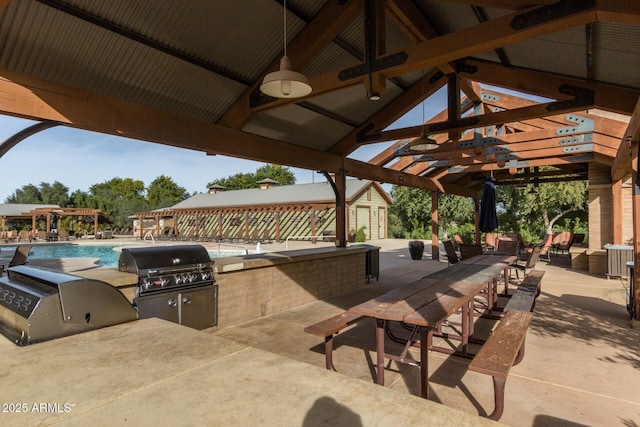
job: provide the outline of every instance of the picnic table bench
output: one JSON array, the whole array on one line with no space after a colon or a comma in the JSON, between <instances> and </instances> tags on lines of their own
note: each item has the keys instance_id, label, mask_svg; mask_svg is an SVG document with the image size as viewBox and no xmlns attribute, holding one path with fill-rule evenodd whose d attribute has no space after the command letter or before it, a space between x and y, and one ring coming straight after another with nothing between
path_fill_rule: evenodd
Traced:
<instances>
[{"instance_id":1,"label":"picnic table bench","mask_svg":"<svg viewBox=\"0 0 640 427\"><path fill-rule=\"evenodd\" d=\"M321 321L306 327L303 331L325 338L325 365L328 370L337 371L333 363L332 355L333 349L333 339L340 331L351 325L356 323L364 318L364 316L348 312L343 312L332 317Z\"/></svg>"},{"instance_id":2,"label":"picnic table bench","mask_svg":"<svg viewBox=\"0 0 640 427\"><path fill-rule=\"evenodd\" d=\"M535 301L540 292L542 278L545 271L534 270L523 281L511 297L504 309L505 315L490 336L482 346L469 365L469 370L493 376L495 410L487 417L496 421L500 419L504 410L504 397L506 380L512 366L519 364L525 356L525 339L527 331L532 321Z\"/></svg>"}]
</instances>

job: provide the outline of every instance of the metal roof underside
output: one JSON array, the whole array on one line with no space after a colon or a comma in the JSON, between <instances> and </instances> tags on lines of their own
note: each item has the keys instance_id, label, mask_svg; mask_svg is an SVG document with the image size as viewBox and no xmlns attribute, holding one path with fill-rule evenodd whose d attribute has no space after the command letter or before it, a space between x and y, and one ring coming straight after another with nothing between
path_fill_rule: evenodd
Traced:
<instances>
[{"instance_id":1,"label":"metal roof underside","mask_svg":"<svg viewBox=\"0 0 640 427\"><path fill-rule=\"evenodd\" d=\"M359 178L468 195L476 194L486 174L529 181L535 173L538 180L584 179L591 161L622 168L618 152L640 92L640 5L629 1L566 0L450 0L288 0L287 5L287 53L295 70L306 73L314 90L306 99L276 100L260 94L258 86L265 74L276 69L283 52L283 0L257 0L181 2L170 0L141 1L117 0L0 0L0 91L0 113L202 151L315 170L342 172ZM444 86L448 91L447 103L428 131L442 147L429 153L406 152L405 144L420 134L419 125L386 133L387 126ZM572 133L573 143L540 131L529 140L522 133L575 125L572 114L591 120L591 128ZM386 141L390 146L368 161L356 161L350 155L359 148ZM492 88L496 86L559 101L540 108L545 101L511 97ZM367 85L382 96L379 101L369 101ZM554 166L557 174L539 173L542 166ZM482 118L477 126L465 119L471 115ZM487 137L520 134L494 140ZM604 117L602 112L622 114Z\"/></svg>"}]
</instances>

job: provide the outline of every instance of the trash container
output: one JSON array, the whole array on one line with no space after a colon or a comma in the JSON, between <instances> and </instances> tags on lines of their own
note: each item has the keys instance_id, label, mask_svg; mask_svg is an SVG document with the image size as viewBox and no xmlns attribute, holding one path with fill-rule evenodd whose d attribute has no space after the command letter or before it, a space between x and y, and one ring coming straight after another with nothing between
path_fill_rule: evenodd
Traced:
<instances>
[{"instance_id":1,"label":"trash container","mask_svg":"<svg viewBox=\"0 0 640 427\"><path fill-rule=\"evenodd\" d=\"M378 282L379 278L379 253L380 247L372 245L362 244L352 245L354 247L360 247L367 248L366 257L366 266L365 277L369 283L371 278L375 277Z\"/></svg>"}]
</instances>

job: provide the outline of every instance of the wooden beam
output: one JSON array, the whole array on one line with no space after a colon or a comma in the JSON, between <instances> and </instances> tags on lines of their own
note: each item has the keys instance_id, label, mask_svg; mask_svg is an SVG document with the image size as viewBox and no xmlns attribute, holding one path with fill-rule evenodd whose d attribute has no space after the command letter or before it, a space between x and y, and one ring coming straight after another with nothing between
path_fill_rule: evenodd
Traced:
<instances>
[{"instance_id":1,"label":"wooden beam","mask_svg":"<svg viewBox=\"0 0 640 427\"><path fill-rule=\"evenodd\" d=\"M428 135L432 135L453 130L463 130L535 118L545 117L552 112L558 114L564 112L570 112L587 109L594 105L586 98L584 101L579 101L575 104L572 103L566 106L556 103L547 103L535 105L476 116L467 117L457 122L448 121L430 124L425 126ZM378 142L409 138L418 136L423 126L413 126L379 133L373 141Z\"/></svg>"},{"instance_id":2,"label":"wooden beam","mask_svg":"<svg viewBox=\"0 0 640 427\"><path fill-rule=\"evenodd\" d=\"M362 125L355 129L330 149L329 152L342 155L347 155L358 147L363 143L358 143L358 136L365 134L377 132L385 128L397 120L418 104L422 100L430 96L446 84L446 80L441 72L437 70L434 70L427 74L402 94L394 99L382 109L365 121Z\"/></svg>"},{"instance_id":3,"label":"wooden beam","mask_svg":"<svg viewBox=\"0 0 640 427\"><path fill-rule=\"evenodd\" d=\"M631 169L631 143L640 141L640 98L639 98L634 109L629 123L622 138L623 140L620 146L612 167L612 179L615 181L623 178Z\"/></svg>"},{"instance_id":4,"label":"wooden beam","mask_svg":"<svg viewBox=\"0 0 640 427\"><path fill-rule=\"evenodd\" d=\"M334 171L340 169L341 156L231 129L139 105L19 74L6 70L0 70L0 113L36 120L51 120L76 128L200 151L209 154L218 154L314 170L320 169Z\"/></svg>"},{"instance_id":5,"label":"wooden beam","mask_svg":"<svg viewBox=\"0 0 640 427\"><path fill-rule=\"evenodd\" d=\"M596 107L605 110L627 115L631 114L640 94L640 91L631 89L605 85L547 73L528 70L516 67L505 67L497 63L471 59L464 59L464 66L459 67L460 76L475 81L501 87L512 89L553 99L568 99L567 94L560 93L558 89L566 85L573 86L593 91L594 95L594 103Z\"/></svg>"}]
</instances>

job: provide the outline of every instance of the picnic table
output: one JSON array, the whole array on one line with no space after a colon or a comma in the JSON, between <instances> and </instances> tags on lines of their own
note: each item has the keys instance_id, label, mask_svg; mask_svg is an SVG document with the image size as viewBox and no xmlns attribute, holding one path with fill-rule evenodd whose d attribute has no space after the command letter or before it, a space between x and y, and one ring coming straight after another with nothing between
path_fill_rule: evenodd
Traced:
<instances>
[{"instance_id":1,"label":"picnic table","mask_svg":"<svg viewBox=\"0 0 640 427\"><path fill-rule=\"evenodd\" d=\"M467 355L467 346L473 334L474 320L474 298L485 290L487 294L486 310L490 313L497 299L497 287L500 276L504 274L506 287L508 282L509 267L516 259L516 255L492 254L483 254L465 260L422 278L412 283L350 308L348 312L377 319L376 320L377 383L384 386L384 365L386 359L421 366L421 396L428 398L428 351L433 350L456 354L450 349L432 346L433 335L441 329L441 325L454 313L461 311L461 355ZM399 322L413 329L407 340L401 354L390 354L385 352L385 337L389 330L389 322ZM419 346L421 359L417 361L406 355L410 346ZM419 332L419 342L412 338Z\"/></svg>"}]
</instances>

